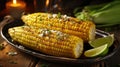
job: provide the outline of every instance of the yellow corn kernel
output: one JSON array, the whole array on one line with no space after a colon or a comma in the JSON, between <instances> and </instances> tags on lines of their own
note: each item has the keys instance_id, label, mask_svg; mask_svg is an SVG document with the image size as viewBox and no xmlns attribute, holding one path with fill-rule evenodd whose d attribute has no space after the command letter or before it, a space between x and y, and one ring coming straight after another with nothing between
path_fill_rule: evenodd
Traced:
<instances>
[{"instance_id":1,"label":"yellow corn kernel","mask_svg":"<svg viewBox=\"0 0 120 67\"><path fill-rule=\"evenodd\" d=\"M45 29L40 29L32 27L26 26L20 26L18 27L10 28L8 31L10 35L13 40L18 42L22 44L21 45L28 47L41 52L47 54L57 56L64 57L79 58L81 55L83 51L83 40L80 38L76 36L71 35L62 33L63 32L53 30Z\"/></svg>"},{"instance_id":2,"label":"yellow corn kernel","mask_svg":"<svg viewBox=\"0 0 120 67\"><path fill-rule=\"evenodd\" d=\"M65 33L74 35L80 37L85 41L87 41L95 39L95 30L96 32L95 24L93 22L89 21L81 21L76 18L71 17L64 15L59 16L56 14L42 13L32 13L34 14L23 15L22 18L23 22L28 25L31 26L37 27L40 28L45 28L55 30L57 30Z\"/></svg>"}]
</instances>

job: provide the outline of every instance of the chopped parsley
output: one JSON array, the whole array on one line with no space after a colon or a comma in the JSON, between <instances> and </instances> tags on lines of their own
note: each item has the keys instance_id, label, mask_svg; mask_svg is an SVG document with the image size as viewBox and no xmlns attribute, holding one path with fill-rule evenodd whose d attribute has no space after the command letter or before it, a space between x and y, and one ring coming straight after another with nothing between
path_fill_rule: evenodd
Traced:
<instances>
[{"instance_id":1,"label":"chopped parsley","mask_svg":"<svg viewBox=\"0 0 120 67\"><path fill-rule=\"evenodd\" d=\"M59 19L60 17L61 19L61 13L59 11L57 15Z\"/></svg>"},{"instance_id":2,"label":"chopped parsley","mask_svg":"<svg viewBox=\"0 0 120 67\"><path fill-rule=\"evenodd\" d=\"M0 50L3 50L5 48L4 45L5 44L0 44Z\"/></svg>"}]
</instances>

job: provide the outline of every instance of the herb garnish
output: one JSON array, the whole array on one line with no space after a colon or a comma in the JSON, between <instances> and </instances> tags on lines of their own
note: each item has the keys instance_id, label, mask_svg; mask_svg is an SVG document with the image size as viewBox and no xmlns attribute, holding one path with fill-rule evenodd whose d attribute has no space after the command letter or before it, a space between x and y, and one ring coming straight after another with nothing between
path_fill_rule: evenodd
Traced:
<instances>
[{"instance_id":1,"label":"herb garnish","mask_svg":"<svg viewBox=\"0 0 120 67\"><path fill-rule=\"evenodd\" d=\"M5 48L4 45L5 44L0 44L0 50L3 50Z\"/></svg>"},{"instance_id":2,"label":"herb garnish","mask_svg":"<svg viewBox=\"0 0 120 67\"><path fill-rule=\"evenodd\" d=\"M61 13L59 11L57 15L59 19L60 17L61 19Z\"/></svg>"}]
</instances>

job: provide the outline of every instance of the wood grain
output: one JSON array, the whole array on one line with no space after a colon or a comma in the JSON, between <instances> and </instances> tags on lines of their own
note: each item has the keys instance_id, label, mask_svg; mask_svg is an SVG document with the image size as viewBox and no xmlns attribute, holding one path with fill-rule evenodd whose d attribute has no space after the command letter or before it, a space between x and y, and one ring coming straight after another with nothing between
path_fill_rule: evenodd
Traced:
<instances>
[{"instance_id":1,"label":"wood grain","mask_svg":"<svg viewBox=\"0 0 120 67\"><path fill-rule=\"evenodd\" d=\"M22 52L12 46L5 41L3 41L2 44L4 44L5 48L2 50L0 50L0 67L69 67L67 66L72 67L89 67L87 66L92 67L105 67L105 63L103 62L97 63L86 65L72 65L68 63L69 64L66 64L54 62L47 61L39 58L39 59L35 57L28 54ZM7 53L10 52L17 52L17 54L12 56Z\"/></svg>"},{"instance_id":2,"label":"wood grain","mask_svg":"<svg viewBox=\"0 0 120 67\"><path fill-rule=\"evenodd\" d=\"M30 55L26 54L22 52L17 49L15 49L15 48L4 41L3 43L5 46L5 48L1 51L0 52L0 67L35 67L35 66L37 62L37 58ZM12 56L7 53L10 52L17 52L17 54Z\"/></svg>"}]
</instances>

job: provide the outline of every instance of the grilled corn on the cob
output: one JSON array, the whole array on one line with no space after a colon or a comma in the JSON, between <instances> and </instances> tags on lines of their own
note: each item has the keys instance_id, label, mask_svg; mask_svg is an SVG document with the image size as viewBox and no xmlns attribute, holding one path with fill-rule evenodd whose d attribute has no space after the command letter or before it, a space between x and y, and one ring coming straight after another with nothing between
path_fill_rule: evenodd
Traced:
<instances>
[{"instance_id":1,"label":"grilled corn on the cob","mask_svg":"<svg viewBox=\"0 0 120 67\"><path fill-rule=\"evenodd\" d=\"M35 50L37 50L44 53L51 55L59 56L68 57L75 58L79 58L83 51L83 40L80 38L76 36L71 35L62 33L63 32L53 30L43 29L36 29L32 27L26 26L20 26L18 27L10 28L8 31L10 35L13 40L18 42L27 47L31 48Z\"/></svg>"},{"instance_id":2,"label":"grilled corn on the cob","mask_svg":"<svg viewBox=\"0 0 120 67\"><path fill-rule=\"evenodd\" d=\"M65 33L75 35L79 37L80 37L85 41L93 40L95 37L95 24L89 21L81 21L75 18L67 16L68 15L59 15L55 14L43 13L32 13L34 14L23 15L22 18L23 22L26 22L24 23L30 26L34 26L40 28L45 28L55 30L61 31Z\"/></svg>"}]
</instances>

